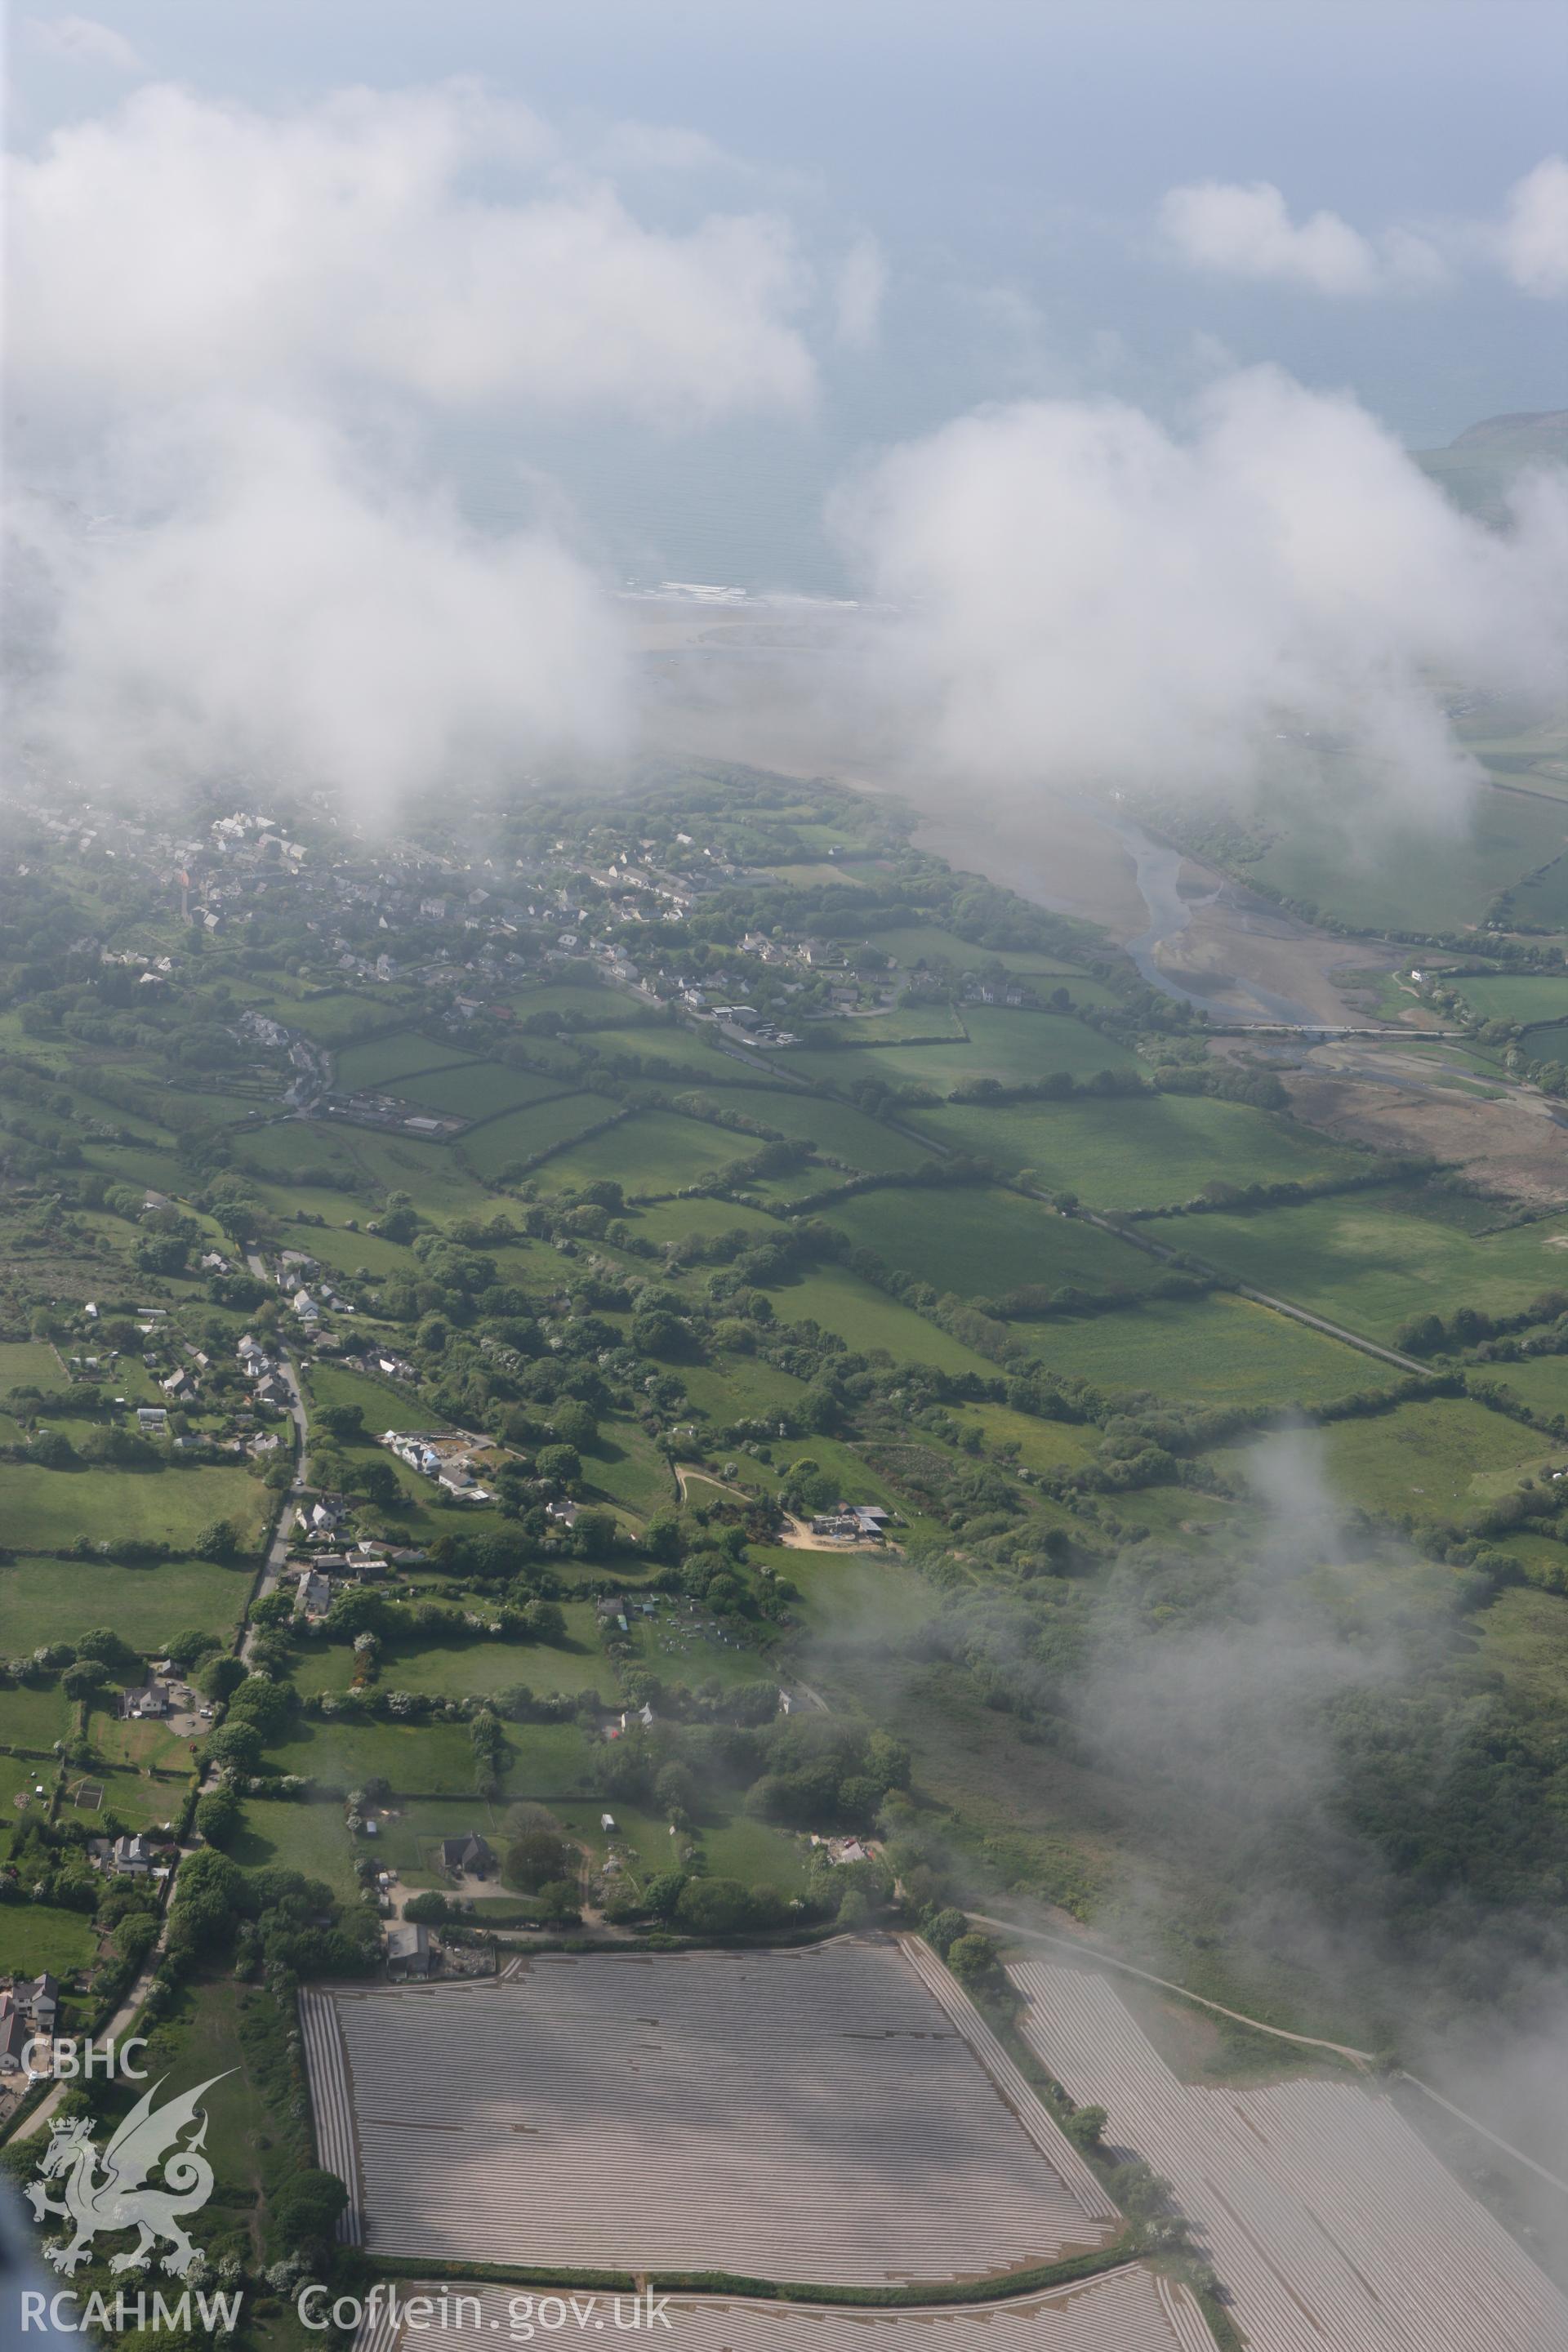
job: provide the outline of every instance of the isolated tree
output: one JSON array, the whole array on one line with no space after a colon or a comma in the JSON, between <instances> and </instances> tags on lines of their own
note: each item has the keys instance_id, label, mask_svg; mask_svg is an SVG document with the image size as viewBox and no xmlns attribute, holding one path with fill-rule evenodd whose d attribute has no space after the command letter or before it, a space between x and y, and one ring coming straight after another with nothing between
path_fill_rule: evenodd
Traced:
<instances>
[{"instance_id":1,"label":"isolated tree","mask_svg":"<svg viewBox=\"0 0 1568 2352\"><path fill-rule=\"evenodd\" d=\"M558 1443L581 1450L591 1448L595 1443L598 1433L598 1420L587 1405L576 1400L566 1400L554 1408L552 1417L552 1434Z\"/></svg>"},{"instance_id":2,"label":"isolated tree","mask_svg":"<svg viewBox=\"0 0 1568 2352\"><path fill-rule=\"evenodd\" d=\"M362 1405L340 1403L321 1408L314 1414L315 1423L341 1443L353 1443L363 1435L363 1409Z\"/></svg>"},{"instance_id":3,"label":"isolated tree","mask_svg":"<svg viewBox=\"0 0 1568 2352\"><path fill-rule=\"evenodd\" d=\"M567 1856L565 1844L557 1831L541 1828L526 1831L507 1848L506 1864L508 1877L532 1895L553 1880L567 1876Z\"/></svg>"},{"instance_id":4,"label":"isolated tree","mask_svg":"<svg viewBox=\"0 0 1568 2352\"><path fill-rule=\"evenodd\" d=\"M949 1948L946 1957L948 1965L962 1984L971 1990L982 1989L994 1979L997 1970L997 1947L989 1936L970 1931L957 1937Z\"/></svg>"},{"instance_id":5,"label":"isolated tree","mask_svg":"<svg viewBox=\"0 0 1568 2352\"><path fill-rule=\"evenodd\" d=\"M447 1919L449 1908L447 1897L438 1890L426 1890L410 1896L404 1905L403 1917L412 1924L435 1925Z\"/></svg>"},{"instance_id":6,"label":"isolated tree","mask_svg":"<svg viewBox=\"0 0 1568 2352\"><path fill-rule=\"evenodd\" d=\"M242 1811L238 1798L230 1789L220 1787L206 1793L198 1801L195 1811L195 1826L205 1844L222 1851L231 1845L241 1825Z\"/></svg>"}]
</instances>

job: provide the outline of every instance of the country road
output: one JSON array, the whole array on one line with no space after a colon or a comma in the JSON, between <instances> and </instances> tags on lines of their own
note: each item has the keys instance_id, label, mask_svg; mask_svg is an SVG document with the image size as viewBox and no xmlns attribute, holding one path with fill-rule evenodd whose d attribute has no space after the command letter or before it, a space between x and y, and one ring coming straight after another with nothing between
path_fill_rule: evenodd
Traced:
<instances>
[{"instance_id":1,"label":"country road","mask_svg":"<svg viewBox=\"0 0 1568 2352\"><path fill-rule=\"evenodd\" d=\"M100 2042L117 2042L132 2024L148 1997L167 1935L167 1916L166 1908L155 1943L149 1951L143 1970L96 2041ZM30 2137L47 2121L66 2091L76 2086L72 2080L57 2080L34 2112L20 2124L10 2137L13 2143Z\"/></svg>"},{"instance_id":2,"label":"country road","mask_svg":"<svg viewBox=\"0 0 1568 2352\"><path fill-rule=\"evenodd\" d=\"M298 1447L294 1477L287 1492L252 1602L276 1588L288 1553L290 1519L296 1497L302 1491L306 1456L306 1420L302 1396L293 1362L279 1348L279 1370L292 1394L291 1416L297 1431ZM155 1942L150 1950L143 1969L97 2040L118 2041L133 2021L148 1996L167 1937L167 1907L171 1885ZM30 2137L47 2121L70 2083L62 2080L54 2084L36 2110L11 2135L14 2141ZM242 1660L248 1655L255 1631L247 1622L238 1653ZM265 1271L253 1256L247 1261L261 1279Z\"/></svg>"},{"instance_id":3,"label":"country road","mask_svg":"<svg viewBox=\"0 0 1568 2352\"><path fill-rule=\"evenodd\" d=\"M260 1577L251 1604L276 1590L287 1559L293 1507L304 1487L306 1464L307 1427L302 1394L295 1367L285 1350L279 1348L279 1369L293 1397L290 1412L296 1428L297 1448L294 1476L285 1496ZM247 1621L238 1653L242 1660L248 1658L254 1639L254 1626Z\"/></svg>"},{"instance_id":4,"label":"country road","mask_svg":"<svg viewBox=\"0 0 1568 2352\"><path fill-rule=\"evenodd\" d=\"M1221 1269L1189 1250L1179 1254L1096 1212L1079 1207L1074 1215L1162 1261L1175 1264L1181 1256L1230 1289L1233 1294L1267 1307L1405 1371L1424 1376L1432 1368L1287 1300L1247 1285L1237 1283Z\"/></svg>"}]
</instances>

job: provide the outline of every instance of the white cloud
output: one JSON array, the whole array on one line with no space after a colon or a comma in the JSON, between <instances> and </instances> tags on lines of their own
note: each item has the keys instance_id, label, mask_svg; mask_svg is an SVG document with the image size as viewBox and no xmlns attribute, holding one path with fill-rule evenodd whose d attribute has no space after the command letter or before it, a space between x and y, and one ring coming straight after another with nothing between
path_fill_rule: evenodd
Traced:
<instances>
[{"instance_id":1,"label":"white cloud","mask_svg":"<svg viewBox=\"0 0 1568 2352\"><path fill-rule=\"evenodd\" d=\"M1204 395L1188 438L1121 403L1030 402L974 415L894 452L837 506L837 527L871 593L899 610L876 645L879 688L908 745L969 788L982 783L1247 790L1280 727L1330 730L1350 748L1370 800L1441 816L1465 804L1473 771L1445 723L1436 677L1518 687L1559 681L1568 604L1568 491L1559 480L1532 485L1511 535L1497 535L1458 513L1385 432L1349 399L1310 393L1274 370L1231 375Z\"/></svg>"},{"instance_id":2,"label":"white cloud","mask_svg":"<svg viewBox=\"0 0 1568 2352\"><path fill-rule=\"evenodd\" d=\"M868 351L876 342L887 283L887 268L881 249L875 236L864 232L856 239L839 265L835 280L834 296L836 334L840 344L851 350Z\"/></svg>"},{"instance_id":3,"label":"white cloud","mask_svg":"<svg viewBox=\"0 0 1568 2352\"><path fill-rule=\"evenodd\" d=\"M1542 298L1568 294L1568 160L1559 155L1546 159L1510 189L1506 215L1498 241L1499 257L1508 275L1523 291Z\"/></svg>"},{"instance_id":4,"label":"white cloud","mask_svg":"<svg viewBox=\"0 0 1568 2352\"><path fill-rule=\"evenodd\" d=\"M9 322L13 369L28 393L111 408L243 386L247 393L370 381L441 405L510 403L572 416L595 406L681 425L739 411L799 409L813 396L813 361L795 322L811 288L788 223L773 214L716 214L679 234L637 218L607 180L575 170L553 131L524 109L495 101L471 84L403 92L351 90L289 113L270 116L161 84L136 91L118 112L57 131L37 155L13 161L9 198Z\"/></svg>"},{"instance_id":5,"label":"white cloud","mask_svg":"<svg viewBox=\"0 0 1568 2352\"><path fill-rule=\"evenodd\" d=\"M68 62L127 75L140 75L147 69L139 53L124 35L97 20L77 14L50 18L35 16L24 19L24 29L29 47L38 53Z\"/></svg>"},{"instance_id":6,"label":"white cloud","mask_svg":"<svg viewBox=\"0 0 1568 2352\"><path fill-rule=\"evenodd\" d=\"M1300 223L1292 221L1282 191L1268 182L1242 184L1209 181L1171 189L1161 201L1158 222L1164 236L1186 264L1216 275L1302 286L1327 296L1363 296L1394 286L1423 287L1438 283L1445 273L1441 257L1429 241L1403 227L1391 231L1375 245L1332 211L1320 210Z\"/></svg>"},{"instance_id":7,"label":"white cloud","mask_svg":"<svg viewBox=\"0 0 1568 2352\"><path fill-rule=\"evenodd\" d=\"M337 790L363 814L473 778L519 777L533 759L561 753L593 759L619 748L627 679L619 627L592 573L546 532L480 539L438 494L363 457L320 423L268 410L184 413L118 448L111 465L116 519L89 531L37 499L13 513L12 596L25 602L39 653L35 684L15 714L19 731L80 776L150 788L236 769Z\"/></svg>"}]
</instances>

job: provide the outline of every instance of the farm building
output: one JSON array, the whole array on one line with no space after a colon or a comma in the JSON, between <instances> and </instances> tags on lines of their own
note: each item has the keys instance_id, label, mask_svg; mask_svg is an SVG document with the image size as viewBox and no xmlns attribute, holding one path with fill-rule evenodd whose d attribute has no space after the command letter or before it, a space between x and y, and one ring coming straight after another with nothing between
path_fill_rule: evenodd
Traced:
<instances>
[{"instance_id":1,"label":"farm building","mask_svg":"<svg viewBox=\"0 0 1568 2352\"><path fill-rule=\"evenodd\" d=\"M160 1718L170 1715L173 1707L173 1695L166 1685L153 1679L142 1687L123 1689L121 1696L120 1713L122 1718L142 1717Z\"/></svg>"},{"instance_id":2,"label":"farm building","mask_svg":"<svg viewBox=\"0 0 1568 2352\"><path fill-rule=\"evenodd\" d=\"M442 1867L454 1874L487 1877L496 1867L494 1853L484 1837L475 1830L467 1833L445 1838L440 1843L439 1853Z\"/></svg>"},{"instance_id":3,"label":"farm building","mask_svg":"<svg viewBox=\"0 0 1568 2352\"><path fill-rule=\"evenodd\" d=\"M384 1940L389 1977L424 1978L431 1972L435 1957L428 1929L418 1924L398 1923L387 1928Z\"/></svg>"}]
</instances>

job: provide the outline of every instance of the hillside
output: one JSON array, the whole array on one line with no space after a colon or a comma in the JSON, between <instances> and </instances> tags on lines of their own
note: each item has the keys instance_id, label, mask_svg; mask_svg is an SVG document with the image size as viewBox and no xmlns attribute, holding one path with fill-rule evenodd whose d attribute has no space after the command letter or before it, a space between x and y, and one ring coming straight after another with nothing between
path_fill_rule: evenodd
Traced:
<instances>
[{"instance_id":1,"label":"hillside","mask_svg":"<svg viewBox=\"0 0 1568 2352\"><path fill-rule=\"evenodd\" d=\"M1493 523L1505 519L1507 488L1520 474L1531 466L1568 463L1568 409L1550 412L1509 414L1486 419L1468 426L1447 447L1414 453L1417 462L1465 510Z\"/></svg>"}]
</instances>

